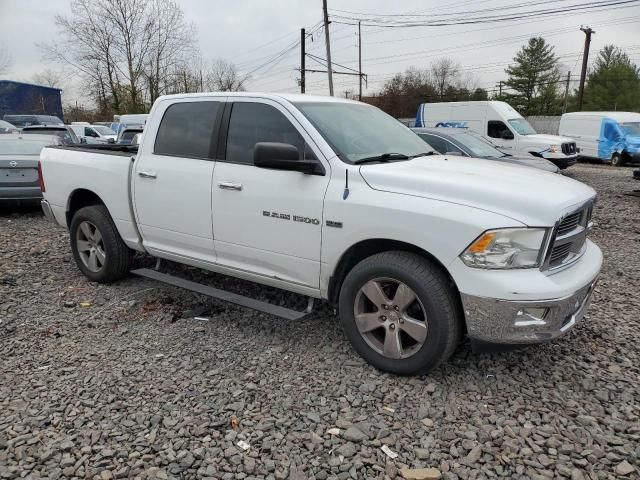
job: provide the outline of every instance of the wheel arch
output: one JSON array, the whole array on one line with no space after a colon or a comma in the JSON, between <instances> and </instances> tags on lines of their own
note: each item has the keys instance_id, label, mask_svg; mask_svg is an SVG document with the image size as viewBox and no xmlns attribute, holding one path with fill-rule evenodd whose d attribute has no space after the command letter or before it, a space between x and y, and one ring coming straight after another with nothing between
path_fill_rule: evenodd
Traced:
<instances>
[{"instance_id":1,"label":"wheel arch","mask_svg":"<svg viewBox=\"0 0 640 480\"><path fill-rule=\"evenodd\" d=\"M453 278L443 264L434 255L418 246L402 241L380 238L363 240L357 243L348 248L341 256L337 264L329 281L328 290L328 300L331 305L336 305L339 293L344 279L349 271L357 264L366 258L376 254L388 251L405 251L415 253L424 258L439 269L448 279L458 301L460 313L463 313L459 290Z\"/></svg>"},{"instance_id":2,"label":"wheel arch","mask_svg":"<svg viewBox=\"0 0 640 480\"><path fill-rule=\"evenodd\" d=\"M102 199L94 192L88 189L79 188L73 191L69 196L66 209L66 223L68 228L70 228L73 217L78 210L84 207L94 205L106 205Z\"/></svg>"}]
</instances>

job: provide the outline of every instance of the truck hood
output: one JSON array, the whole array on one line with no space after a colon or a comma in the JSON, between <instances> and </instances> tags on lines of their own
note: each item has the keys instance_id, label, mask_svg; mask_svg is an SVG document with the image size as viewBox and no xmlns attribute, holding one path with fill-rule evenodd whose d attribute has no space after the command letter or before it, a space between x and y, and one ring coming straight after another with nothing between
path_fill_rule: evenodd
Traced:
<instances>
[{"instance_id":1,"label":"truck hood","mask_svg":"<svg viewBox=\"0 0 640 480\"><path fill-rule=\"evenodd\" d=\"M524 135L521 137L525 143L532 145L546 146L553 145L560 145L563 143L575 142L576 141L571 138L561 136L542 134L534 134L530 135Z\"/></svg>"},{"instance_id":2,"label":"truck hood","mask_svg":"<svg viewBox=\"0 0 640 480\"><path fill-rule=\"evenodd\" d=\"M597 193L589 186L561 175L536 169L473 158L438 155L418 158L406 161L361 165L360 170L361 176L372 189L460 204L497 213L521 222L529 226L553 226L558 219L572 207L585 202Z\"/></svg>"}]
</instances>

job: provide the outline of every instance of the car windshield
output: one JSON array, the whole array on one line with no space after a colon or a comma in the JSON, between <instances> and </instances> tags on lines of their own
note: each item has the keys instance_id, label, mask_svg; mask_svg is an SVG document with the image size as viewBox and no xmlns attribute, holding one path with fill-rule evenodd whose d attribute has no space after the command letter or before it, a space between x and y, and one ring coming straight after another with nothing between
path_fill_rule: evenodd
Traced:
<instances>
[{"instance_id":1,"label":"car windshield","mask_svg":"<svg viewBox=\"0 0 640 480\"><path fill-rule=\"evenodd\" d=\"M298 108L310 121L343 161L352 163L362 159L381 156L390 153L397 158L401 155L409 157L425 153L430 147L425 148L425 142L408 128L392 117L375 107L366 104L327 102L306 102L295 104Z\"/></svg>"},{"instance_id":2,"label":"car windshield","mask_svg":"<svg viewBox=\"0 0 640 480\"><path fill-rule=\"evenodd\" d=\"M509 119L508 122L511 126L518 134L523 135L532 135L537 133L531 125L523 118L516 119Z\"/></svg>"},{"instance_id":3,"label":"car windshield","mask_svg":"<svg viewBox=\"0 0 640 480\"><path fill-rule=\"evenodd\" d=\"M621 123L620 126L624 132L625 134L633 136L640 136L640 122L624 122L626 123Z\"/></svg>"},{"instance_id":4,"label":"car windshield","mask_svg":"<svg viewBox=\"0 0 640 480\"><path fill-rule=\"evenodd\" d=\"M474 134L471 132L466 132L453 135L454 140L470 150L475 157L502 157L506 155L494 147L478 135Z\"/></svg>"},{"instance_id":5,"label":"car windshield","mask_svg":"<svg viewBox=\"0 0 640 480\"><path fill-rule=\"evenodd\" d=\"M52 144L52 141L19 139L13 139L9 140L0 140L0 155L38 155L43 148Z\"/></svg>"},{"instance_id":6,"label":"car windshield","mask_svg":"<svg viewBox=\"0 0 640 480\"><path fill-rule=\"evenodd\" d=\"M99 134L104 135L116 135L116 132L107 127L98 125L94 125L92 126Z\"/></svg>"}]
</instances>

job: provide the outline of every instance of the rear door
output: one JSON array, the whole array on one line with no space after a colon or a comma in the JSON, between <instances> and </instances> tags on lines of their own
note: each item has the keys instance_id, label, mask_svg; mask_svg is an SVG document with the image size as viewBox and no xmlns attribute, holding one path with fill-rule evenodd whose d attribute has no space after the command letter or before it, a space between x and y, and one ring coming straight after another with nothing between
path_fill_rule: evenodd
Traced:
<instances>
[{"instance_id":1,"label":"rear door","mask_svg":"<svg viewBox=\"0 0 640 480\"><path fill-rule=\"evenodd\" d=\"M186 263L190 261L215 263L216 257L213 244L211 184L214 167L214 154L217 144L217 133L224 106L225 97L211 97L166 100L157 105L147 127L147 132L133 170L134 202L137 221L142 234L145 246L150 253L170 254Z\"/></svg>"}]
</instances>

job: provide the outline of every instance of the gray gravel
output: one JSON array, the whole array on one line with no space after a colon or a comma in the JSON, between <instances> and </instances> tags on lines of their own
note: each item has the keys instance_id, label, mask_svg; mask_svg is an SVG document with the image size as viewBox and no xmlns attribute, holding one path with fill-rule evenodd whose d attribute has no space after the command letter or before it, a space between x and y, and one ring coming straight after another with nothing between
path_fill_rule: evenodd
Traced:
<instances>
[{"instance_id":1,"label":"gray gravel","mask_svg":"<svg viewBox=\"0 0 640 480\"><path fill-rule=\"evenodd\" d=\"M92 284L83 278L70 258L67 233L48 224L36 210L1 211L0 220L0 479L22 477L137 478L244 478L295 479L400 478L402 468L437 468L445 479L504 478L569 479L640 478L640 198L623 195L640 184L632 180L630 169L578 164L567 174L595 187L599 193L593 237L605 252L606 262L587 319L556 343L503 354L475 355L463 344L450 361L425 378L401 378L381 373L361 361L351 349L330 309L323 307L303 321L290 322L208 300L180 290L133 278L108 286ZM193 274L193 278L289 305L302 305L300 297L215 275ZM398 456L392 460L380 449L384 444ZM186 319L202 310L209 320Z\"/></svg>"}]
</instances>

